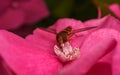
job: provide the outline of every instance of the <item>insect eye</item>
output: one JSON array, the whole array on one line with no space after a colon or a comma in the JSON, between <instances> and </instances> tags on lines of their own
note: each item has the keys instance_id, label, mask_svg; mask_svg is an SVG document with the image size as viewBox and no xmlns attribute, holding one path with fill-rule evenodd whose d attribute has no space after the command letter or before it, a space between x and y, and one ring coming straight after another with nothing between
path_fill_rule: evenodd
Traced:
<instances>
[{"instance_id":1,"label":"insect eye","mask_svg":"<svg viewBox=\"0 0 120 75\"><path fill-rule=\"evenodd\" d=\"M66 33L69 35L72 33L70 32Z\"/></svg>"},{"instance_id":2,"label":"insect eye","mask_svg":"<svg viewBox=\"0 0 120 75\"><path fill-rule=\"evenodd\" d=\"M71 31L72 29L72 27L70 26L68 27L64 30Z\"/></svg>"}]
</instances>

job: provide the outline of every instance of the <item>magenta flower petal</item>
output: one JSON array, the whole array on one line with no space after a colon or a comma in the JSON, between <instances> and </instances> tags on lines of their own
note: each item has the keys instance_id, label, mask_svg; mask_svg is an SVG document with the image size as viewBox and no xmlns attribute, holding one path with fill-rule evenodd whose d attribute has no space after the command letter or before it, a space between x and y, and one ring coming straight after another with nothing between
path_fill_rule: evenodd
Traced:
<instances>
[{"instance_id":1,"label":"magenta flower petal","mask_svg":"<svg viewBox=\"0 0 120 75\"><path fill-rule=\"evenodd\" d=\"M65 67L61 70L60 75L85 75L92 66L97 63L98 60L105 55L106 51L107 53L110 52L112 50L116 51L115 50L114 48L116 47L116 42L120 42L120 33L114 30L107 29L103 29L92 33L85 41L81 48L81 57L79 59ZM76 67L79 65L81 67ZM118 44L117 44L118 46L120 45ZM104 75L104 73L102 74ZM114 72L114 69L113 70Z\"/></svg>"},{"instance_id":2,"label":"magenta flower petal","mask_svg":"<svg viewBox=\"0 0 120 75\"><path fill-rule=\"evenodd\" d=\"M18 10L9 9L6 13L3 13L5 14L1 17L0 18L0 26L1 24L0 28L3 29L14 29L20 27L21 25L24 21L24 13ZM12 19L11 20L11 18L12 18Z\"/></svg>"},{"instance_id":3,"label":"magenta flower petal","mask_svg":"<svg viewBox=\"0 0 120 75\"><path fill-rule=\"evenodd\" d=\"M15 75L15 74L7 64L1 56L0 57L0 75Z\"/></svg>"},{"instance_id":4,"label":"magenta flower petal","mask_svg":"<svg viewBox=\"0 0 120 75\"><path fill-rule=\"evenodd\" d=\"M111 64L102 62L100 62L96 64L89 70L91 71L87 71L89 72L85 75L112 75L112 68Z\"/></svg>"},{"instance_id":5,"label":"magenta flower petal","mask_svg":"<svg viewBox=\"0 0 120 75\"><path fill-rule=\"evenodd\" d=\"M116 50L114 55L113 58L113 66L112 64L113 70L113 75L120 75L120 67L119 69L120 65L120 53L119 49L120 51L120 46L117 46L117 50Z\"/></svg>"},{"instance_id":6,"label":"magenta flower petal","mask_svg":"<svg viewBox=\"0 0 120 75\"><path fill-rule=\"evenodd\" d=\"M98 18L97 16L98 19L102 17L101 8L100 7L96 8L98 9Z\"/></svg>"},{"instance_id":7,"label":"magenta flower petal","mask_svg":"<svg viewBox=\"0 0 120 75\"><path fill-rule=\"evenodd\" d=\"M113 67L112 70L113 70L113 75L120 75L120 69L119 66L120 66L120 45L117 45L117 47L115 48L116 50L114 51L114 54L113 54L114 56L113 56L113 65L112 66ZM120 42L117 43L120 44ZM119 39L120 37L118 37ZM119 36L119 35L118 35Z\"/></svg>"},{"instance_id":8,"label":"magenta flower petal","mask_svg":"<svg viewBox=\"0 0 120 75\"><path fill-rule=\"evenodd\" d=\"M62 18L64 19L60 19L54 24L56 27L56 31L58 32L69 26L72 26L73 29L77 29L84 28L84 27L83 23L79 20L72 19L66 18Z\"/></svg>"},{"instance_id":9,"label":"magenta flower petal","mask_svg":"<svg viewBox=\"0 0 120 75\"><path fill-rule=\"evenodd\" d=\"M31 43L32 43L41 48L45 48L43 49L47 52L52 52L53 54L54 50L53 52L53 47L56 41L55 38L56 35L42 30L38 29L36 29L33 33L33 35L30 35L26 37L26 40L30 42ZM49 39L49 37L50 37L50 38Z\"/></svg>"},{"instance_id":10,"label":"magenta flower petal","mask_svg":"<svg viewBox=\"0 0 120 75\"><path fill-rule=\"evenodd\" d=\"M12 0L0 0L0 15L2 13L9 7L10 3Z\"/></svg>"},{"instance_id":11,"label":"magenta flower petal","mask_svg":"<svg viewBox=\"0 0 120 75\"><path fill-rule=\"evenodd\" d=\"M51 75L55 75L56 71L58 71L58 70L61 66L61 65L54 55L48 53L44 51L44 48L39 48L35 46L35 45L31 43L31 44L27 41L22 38L19 37L9 32L2 30L0 32L0 43L1 41L0 50L0 54L11 69L18 75L49 75L47 74Z\"/></svg>"},{"instance_id":12,"label":"magenta flower petal","mask_svg":"<svg viewBox=\"0 0 120 75\"><path fill-rule=\"evenodd\" d=\"M46 6L44 2L44 0L30 0L26 2L21 2L20 6L21 10L23 10L24 13L25 11L26 19L25 18L26 21L24 22L29 23L33 23L46 17L50 14L49 13Z\"/></svg>"},{"instance_id":13,"label":"magenta flower petal","mask_svg":"<svg viewBox=\"0 0 120 75\"><path fill-rule=\"evenodd\" d=\"M119 20L109 15L107 16L103 17L105 18L97 19L89 20L84 22L85 26L99 26L99 28L108 28L115 29L119 31L120 31L120 24L119 26L120 22L120 21L117 21Z\"/></svg>"},{"instance_id":14,"label":"magenta flower petal","mask_svg":"<svg viewBox=\"0 0 120 75\"><path fill-rule=\"evenodd\" d=\"M49 15L48 9L47 8L44 2L44 0L1 0L0 3L0 28L3 29L9 29L13 30L14 29L19 29L17 28L23 25L35 25L32 23L34 23L41 20Z\"/></svg>"},{"instance_id":15,"label":"magenta flower petal","mask_svg":"<svg viewBox=\"0 0 120 75\"><path fill-rule=\"evenodd\" d=\"M120 5L116 3L114 4L113 4L107 7L119 18L120 18L120 12L119 14L120 10Z\"/></svg>"}]
</instances>

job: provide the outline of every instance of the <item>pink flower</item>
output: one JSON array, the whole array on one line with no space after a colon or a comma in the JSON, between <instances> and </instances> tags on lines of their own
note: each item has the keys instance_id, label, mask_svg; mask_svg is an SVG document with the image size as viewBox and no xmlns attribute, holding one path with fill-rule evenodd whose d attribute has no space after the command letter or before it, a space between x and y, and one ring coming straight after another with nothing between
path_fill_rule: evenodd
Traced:
<instances>
[{"instance_id":1,"label":"pink flower","mask_svg":"<svg viewBox=\"0 0 120 75\"><path fill-rule=\"evenodd\" d=\"M49 14L47 9L45 5L43 0L1 0L0 3L0 28L3 29L15 29L19 27L24 24L28 24L29 25L38 21L42 19L43 18L45 18Z\"/></svg>"},{"instance_id":2,"label":"pink flower","mask_svg":"<svg viewBox=\"0 0 120 75\"><path fill-rule=\"evenodd\" d=\"M120 5L116 3L114 4L113 4L107 7L116 15L116 17L120 18Z\"/></svg>"},{"instance_id":3,"label":"pink flower","mask_svg":"<svg viewBox=\"0 0 120 75\"><path fill-rule=\"evenodd\" d=\"M91 30L79 33L77 33L71 37L70 42L72 46L72 47L79 46L80 50L80 56L73 61L65 63L60 62L58 58L54 52L54 45L57 43L55 39L56 35L53 34L42 30L38 28L33 33L33 34L28 36L24 39L10 32L4 30L0 30L0 43L1 41L0 49L0 53L2 60L3 58L2 62L6 65L1 67L5 72L9 71L9 75L14 72L17 75L56 75L57 72L60 75L109 75L120 75L119 67L120 65L120 53L119 49L120 45L120 35L119 28L118 28L120 24L118 20L111 16L107 16L101 19L91 20L89 20L83 23L80 21L72 19L66 18L58 20L51 28L56 29L57 33L58 32L62 30L68 26L72 26L73 29L77 29L90 26L98 26L98 28L96 29ZM1 75L5 75L4 71Z\"/></svg>"}]
</instances>

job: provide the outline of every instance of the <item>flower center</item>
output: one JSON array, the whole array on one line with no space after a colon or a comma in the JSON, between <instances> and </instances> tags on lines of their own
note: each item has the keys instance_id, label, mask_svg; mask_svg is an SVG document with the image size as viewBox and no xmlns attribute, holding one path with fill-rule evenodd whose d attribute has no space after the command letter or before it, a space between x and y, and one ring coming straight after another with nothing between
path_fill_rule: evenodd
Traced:
<instances>
[{"instance_id":1,"label":"flower center","mask_svg":"<svg viewBox=\"0 0 120 75\"><path fill-rule=\"evenodd\" d=\"M61 43L61 48L58 47L60 46L55 45L54 47L54 51L55 53L59 58L62 62L65 62L73 60L79 56L79 48L76 47L74 48L73 49L69 42L67 42L62 44Z\"/></svg>"}]
</instances>

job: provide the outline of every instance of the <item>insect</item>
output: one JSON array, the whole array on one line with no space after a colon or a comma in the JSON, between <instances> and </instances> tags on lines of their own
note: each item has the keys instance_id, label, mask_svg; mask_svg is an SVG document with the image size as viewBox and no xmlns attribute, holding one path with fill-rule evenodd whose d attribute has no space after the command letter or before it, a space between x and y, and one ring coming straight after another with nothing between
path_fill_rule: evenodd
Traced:
<instances>
[{"instance_id":1,"label":"insect","mask_svg":"<svg viewBox=\"0 0 120 75\"><path fill-rule=\"evenodd\" d=\"M97 27L97 26L88 27L84 28L80 28L80 29L73 30L71 26L69 26L67 27L58 33L53 29L49 29L39 28L41 29L51 33L56 34L56 42L57 40L58 44L61 44L67 42L72 35L76 33L85 31L90 30Z\"/></svg>"},{"instance_id":2,"label":"insect","mask_svg":"<svg viewBox=\"0 0 120 75\"><path fill-rule=\"evenodd\" d=\"M70 44L69 40L72 35L76 33L81 32L92 29L98 27L96 26L95 26L83 28L78 29L74 30L73 29L71 26L69 26L67 27L61 31L57 33L56 32L55 30L51 29L45 29L41 28L39 29L46 30L48 32L50 32L56 34L56 40L58 44L59 45L55 45L54 47L54 51L55 53L59 58L62 62L64 62L69 61L75 59L79 54L79 48L77 47L72 48L71 44Z\"/></svg>"},{"instance_id":3,"label":"insect","mask_svg":"<svg viewBox=\"0 0 120 75\"><path fill-rule=\"evenodd\" d=\"M69 26L67 27L61 31L56 35L56 39L59 44L61 44L67 42L72 35L76 33L88 30L95 28L96 28L96 26L92 27L88 27L75 30L73 30L71 26Z\"/></svg>"}]
</instances>

